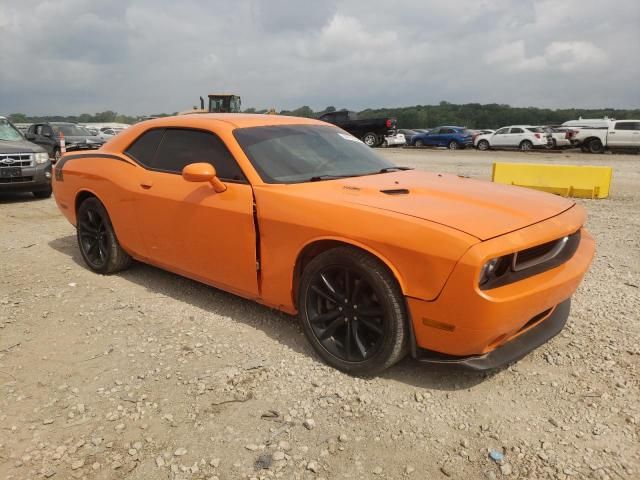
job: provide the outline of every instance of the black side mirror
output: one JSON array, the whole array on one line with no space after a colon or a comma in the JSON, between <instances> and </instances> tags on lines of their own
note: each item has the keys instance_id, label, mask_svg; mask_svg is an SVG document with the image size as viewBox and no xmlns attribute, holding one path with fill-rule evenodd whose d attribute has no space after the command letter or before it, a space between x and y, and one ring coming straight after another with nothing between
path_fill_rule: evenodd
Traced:
<instances>
[{"instance_id":1,"label":"black side mirror","mask_svg":"<svg viewBox=\"0 0 640 480\"><path fill-rule=\"evenodd\" d=\"M36 136L34 133L28 132L26 133L25 134L25 138L30 141L35 140Z\"/></svg>"}]
</instances>

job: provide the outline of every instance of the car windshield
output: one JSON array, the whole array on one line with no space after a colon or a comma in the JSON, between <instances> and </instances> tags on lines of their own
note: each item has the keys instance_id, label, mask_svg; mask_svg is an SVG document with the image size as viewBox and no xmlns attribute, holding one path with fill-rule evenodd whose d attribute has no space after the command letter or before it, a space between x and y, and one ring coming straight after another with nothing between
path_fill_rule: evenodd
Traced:
<instances>
[{"instance_id":1,"label":"car windshield","mask_svg":"<svg viewBox=\"0 0 640 480\"><path fill-rule=\"evenodd\" d=\"M0 141L20 141L24 139L21 133L7 120L3 118L0 118Z\"/></svg>"},{"instance_id":2,"label":"car windshield","mask_svg":"<svg viewBox=\"0 0 640 480\"><path fill-rule=\"evenodd\" d=\"M82 127L75 125L52 125L54 131L57 134L61 132L66 136L91 136L90 132Z\"/></svg>"},{"instance_id":3,"label":"car windshield","mask_svg":"<svg viewBox=\"0 0 640 480\"><path fill-rule=\"evenodd\" d=\"M386 169L395 169L394 165L384 159L355 137L337 128L318 125L280 125L235 129L234 136L264 181L268 183L296 183L378 173Z\"/></svg>"}]
</instances>

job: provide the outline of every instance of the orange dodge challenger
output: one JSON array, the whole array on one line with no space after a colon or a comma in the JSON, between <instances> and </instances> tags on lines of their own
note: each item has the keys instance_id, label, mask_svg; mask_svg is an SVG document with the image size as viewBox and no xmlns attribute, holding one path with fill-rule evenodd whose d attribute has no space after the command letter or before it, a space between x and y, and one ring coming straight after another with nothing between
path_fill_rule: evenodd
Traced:
<instances>
[{"instance_id":1,"label":"orange dodge challenger","mask_svg":"<svg viewBox=\"0 0 640 480\"><path fill-rule=\"evenodd\" d=\"M146 121L128 128L95 152L65 155L55 167L53 187L58 207L76 228L80 251L89 268L104 275L127 268L134 258L298 316L309 341L326 363L354 375L372 375L392 365L409 352L415 358L429 362L462 364L475 369L490 369L518 359L560 332L568 317L571 297L589 267L596 245L584 228L585 210L570 200L527 189L394 166L350 134L334 126L315 120L280 116L233 114L195 114Z\"/></svg>"}]
</instances>

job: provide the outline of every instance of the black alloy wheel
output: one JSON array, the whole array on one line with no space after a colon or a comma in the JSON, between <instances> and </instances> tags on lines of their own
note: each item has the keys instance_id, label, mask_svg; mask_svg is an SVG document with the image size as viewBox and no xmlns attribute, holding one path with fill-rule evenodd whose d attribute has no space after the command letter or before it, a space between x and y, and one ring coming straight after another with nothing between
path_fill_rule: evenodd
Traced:
<instances>
[{"instance_id":1,"label":"black alloy wheel","mask_svg":"<svg viewBox=\"0 0 640 480\"><path fill-rule=\"evenodd\" d=\"M300 291L300 315L307 336L314 347L327 363L346 372L358 375L372 375L395 363L404 355L405 347L406 316L403 298L396 281L381 262L365 252L347 247L340 247L323 253L310 262L303 274Z\"/></svg>"},{"instance_id":2,"label":"black alloy wheel","mask_svg":"<svg viewBox=\"0 0 640 480\"><path fill-rule=\"evenodd\" d=\"M77 237L82 256L89 267L97 273L109 274L127 268L131 262L131 258L121 247L116 237L107 211L97 198L91 197L82 202L77 213Z\"/></svg>"},{"instance_id":3,"label":"black alloy wheel","mask_svg":"<svg viewBox=\"0 0 640 480\"><path fill-rule=\"evenodd\" d=\"M357 273L346 266L329 266L317 274L308 293L307 314L314 333L324 348L332 354L344 361L353 362L362 361L375 354L382 342L386 327L384 306L380 305L370 284Z\"/></svg>"}]
</instances>

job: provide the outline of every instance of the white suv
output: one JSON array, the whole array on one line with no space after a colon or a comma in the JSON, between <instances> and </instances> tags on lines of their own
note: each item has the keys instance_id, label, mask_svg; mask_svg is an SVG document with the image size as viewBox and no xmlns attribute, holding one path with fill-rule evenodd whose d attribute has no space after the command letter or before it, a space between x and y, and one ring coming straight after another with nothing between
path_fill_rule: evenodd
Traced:
<instances>
[{"instance_id":1,"label":"white suv","mask_svg":"<svg viewBox=\"0 0 640 480\"><path fill-rule=\"evenodd\" d=\"M474 145L477 149L482 150L505 148L517 148L523 151L528 151L537 148L549 148L552 144L552 138L550 134L545 132L543 128L525 125L516 125L501 128L494 133L485 134L477 136L474 141Z\"/></svg>"}]
</instances>

